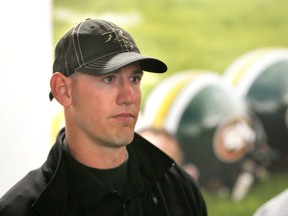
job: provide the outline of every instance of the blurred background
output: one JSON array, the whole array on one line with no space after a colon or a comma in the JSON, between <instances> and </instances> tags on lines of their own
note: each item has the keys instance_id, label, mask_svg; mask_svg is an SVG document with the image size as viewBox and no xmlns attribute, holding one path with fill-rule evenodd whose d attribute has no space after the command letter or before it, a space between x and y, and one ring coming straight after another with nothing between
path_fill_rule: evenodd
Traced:
<instances>
[{"instance_id":1,"label":"blurred background","mask_svg":"<svg viewBox=\"0 0 288 216\"><path fill-rule=\"evenodd\" d=\"M96 1L64 0L45 1L29 0L23 2L19 0L9 0L1 2L1 56L0 60L1 94L0 135L2 139L0 152L2 176L0 190L2 194L29 170L38 167L44 161L59 128L63 126L63 118L60 108L54 100L51 104L48 99L49 87L49 77L52 71L53 51L56 43L65 32L81 20L88 18L108 19L129 31L135 40L142 53L162 59L168 66L168 72L160 75L146 73L143 80L143 101L139 121L136 129L151 128L163 129L177 138L183 151L183 165L193 165L198 171L197 180L206 200L209 216L252 215L260 205L287 188L288 120L288 38L287 15L288 1L284 0L217 0L145 0Z\"/></svg>"}]
</instances>

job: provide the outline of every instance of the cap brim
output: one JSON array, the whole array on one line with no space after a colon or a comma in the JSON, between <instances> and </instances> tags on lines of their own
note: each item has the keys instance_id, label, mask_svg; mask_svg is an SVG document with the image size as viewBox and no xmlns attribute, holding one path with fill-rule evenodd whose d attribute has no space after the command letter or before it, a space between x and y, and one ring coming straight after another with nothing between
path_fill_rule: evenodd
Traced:
<instances>
[{"instance_id":1,"label":"cap brim","mask_svg":"<svg viewBox=\"0 0 288 216\"><path fill-rule=\"evenodd\" d=\"M143 71L158 73L163 73L167 71L167 65L163 62L157 59L148 56L142 55L136 52L124 52L112 56L108 56L91 62L76 69L75 71L80 72L97 75L98 74L103 74L110 73L119 69L131 63L139 61Z\"/></svg>"}]
</instances>

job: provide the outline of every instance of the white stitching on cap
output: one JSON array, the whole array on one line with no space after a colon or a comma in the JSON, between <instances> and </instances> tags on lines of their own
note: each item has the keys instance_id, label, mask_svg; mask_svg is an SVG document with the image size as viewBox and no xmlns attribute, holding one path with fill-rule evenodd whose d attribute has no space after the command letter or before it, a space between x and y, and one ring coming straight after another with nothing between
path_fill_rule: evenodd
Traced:
<instances>
[{"instance_id":1,"label":"white stitching on cap","mask_svg":"<svg viewBox=\"0 0 288 216\"><path fill-rule=\"evenodd\" d=\"M81 23L73 29L73 36L75 32L76 32L76 35L77 45L76 44L74 40L74 39L73 37L73 42L75 53L76 51L76 56L78 63L79 66L82 65L85 65L85 60L84 62L83 55L81 49L78 35L81 27L82 25L82 24L86 21L82 22ZM78 47L79 52L80 56L80 58L79 58L77 50L77 46ZM77 27L78 27L77 33L75 30L76 30ZM82 64L81 63L80 59L82 60Z\"/></svg>"}]
</instances>

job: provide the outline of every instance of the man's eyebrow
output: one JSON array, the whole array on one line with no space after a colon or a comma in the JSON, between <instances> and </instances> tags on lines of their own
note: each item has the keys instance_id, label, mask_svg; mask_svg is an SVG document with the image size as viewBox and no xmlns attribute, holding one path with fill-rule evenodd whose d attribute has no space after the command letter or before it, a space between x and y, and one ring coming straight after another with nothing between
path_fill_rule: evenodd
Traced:
<instances>
[{"instance_id":1,"label":"man's eyebrow","mask_svg":"<svg viewBox=\"0 0 288 216\"><path fill-rule=\"evenodd\" d=\"M136 75L137 74L143 74L144 73L142 69L140 68L133 71L135 72L132 72Z\"/></svg>"}]
</instances>

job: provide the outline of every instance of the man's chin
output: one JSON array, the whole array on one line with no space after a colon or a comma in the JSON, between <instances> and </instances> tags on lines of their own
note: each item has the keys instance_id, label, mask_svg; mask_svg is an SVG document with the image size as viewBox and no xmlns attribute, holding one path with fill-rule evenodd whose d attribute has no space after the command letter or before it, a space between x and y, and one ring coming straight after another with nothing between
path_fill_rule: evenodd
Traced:
<instances>
[{"instance_id":1,"label":"man's chin","mask_svg":"<svg viewBox=\"0 0 288 216\"><path fill-rule=\"evenodd\" d=\"M118 132L118 136L117 138L120 143L122 143L122 145L127 145L129 144L133 141L134 137L134 130L130 128L128 129L127 127L126 129L122 131L119 134Z\"/></svg>"},{"instance_id":2,"label":"man's chin","mask_svg":"<svg viewBox=\"0 0 288 216\"><path fill-rule=\"evenodd\" d=\"M134 130L130 130L132 131L126 133L124 136L125 136L125 140L127 141L127 144L129 144L133 141L134 137Z\"/></svg>"}]
</instances>

